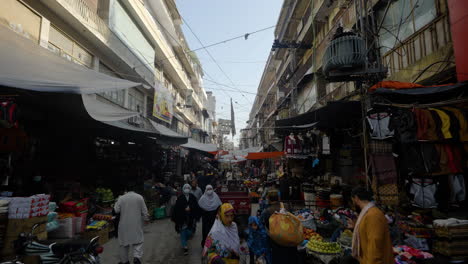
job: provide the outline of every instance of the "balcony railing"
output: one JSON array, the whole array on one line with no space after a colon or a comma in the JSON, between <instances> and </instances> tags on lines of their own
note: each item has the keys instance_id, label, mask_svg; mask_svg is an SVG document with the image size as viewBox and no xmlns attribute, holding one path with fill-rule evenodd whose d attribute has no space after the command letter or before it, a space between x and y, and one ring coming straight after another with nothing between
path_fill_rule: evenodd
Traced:
<instances>
[{"instance_id":1,"label":"balcony railing","mask_svg":"<svg viewBox=\"0 0 468 264\"><path fill-rule=\"evenodd\" d=\"M450 42L450 30L448 16L445 15L438 18L395 48L383 55L383 62L386 67L388 67L390 76L414 64L422 59L447 46ZM420 74L417 71L416 74Z\"/></svg>"},{"instance_id":2,"label":"balcony railing","mask_svg":"<svg viewBox=\"0 0 468 264\"><path fill-rule=\"evenodd\" d=\"M110 34L110 30L107 25L105 21L101 19L95 11L90 8L84 0L56 0L64 6L67 6L78 13L80 17L86 21L90 27L96 30L104 36L108 36Z\"/></svg>"}]
</instances>

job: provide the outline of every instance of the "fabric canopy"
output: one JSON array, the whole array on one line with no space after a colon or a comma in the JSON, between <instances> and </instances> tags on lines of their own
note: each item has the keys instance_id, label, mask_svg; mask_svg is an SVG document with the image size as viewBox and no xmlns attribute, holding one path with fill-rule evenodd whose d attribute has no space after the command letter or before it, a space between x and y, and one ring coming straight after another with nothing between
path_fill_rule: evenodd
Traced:
<instances>
[{"instance_id":1,"label":"fabric canopy","mask_svg":"<svg viewBox=\"0 0 468 264\"><path fill-rule=\"evenodd\" d=\"M373 103L392 103L415 104L421 104L453 100L464 94L468 85L467 81L462 83L459 83L447 85L428 86L400 89L396 89L391 86L378 87L374 91L369 93L371 96Z\"/></svg>"},{"instance_id":2,"label":"fabric canopy","mask_svg":"<svg viewBox=\"0 0 468 264\"><path fill-rule=\"evenodd\" d=\"M434 94L443 93L455 90L459 88L466 88L468 85L468 83L459 83L455 84L435 86L419 86L414 88L408 89L396 89L392 87L382 87L376 88L372 94L379 95L414 95L412 96L429 95Z\"/></svg>"},{"instance_id":3,"label":"fabric canopy","mask_svg":"<svg viewBox=\"0 0 468 264\"><path fill-rule=\"evenodd\" d=\"M285 153L281 151L277 152L265 152L249 153L246 158L246 159L251 160L266 159L271 158L275 158L280 157L285 155Z\"/></svg>"},{"instance_id":4,"label":"fabric canopy","mask_svg":"<svg viewBox=\"0 0 468 264\"><path fill-rule=\"evenodd\" d=\"M361 118L361 103L358 101L338 101L334 102L330 102L324 107L290 118L275 121L276 130L280 133L284 132L287 133L292 130L297 129L308 129L312 127L325 128L338 128L347 126L349 123Z\"/></svg>"},{"instance_id":5,"label":"fabric canopy","mask_svg":"<svg viewBox=\"0 0 468 264\"><path fill-rule=\"evenodd\" d=\"M177 138L189 138L186 136L181 135L174 131L168 128L163 125L157 123L151 120L150 121L151 123L154 127L159 133L159 134L170 137Z\"/></svg>"},{"instance_id":6,"label":"fabric canopy","mask_svg":"<svg viewBox=\"0 0 468 264\"><path fill-rule=\"evenodd\" d=\"M110 122L122 120L125 120L129 118L134 117L139 115L139 113L135 111L130 111L118 106L106 103L96 100L94 95L82 95L83 104L88 114L94 119L98 121L106 122Z\"/></svg>"},{"instance_id":7,"label":"fabric canopy","mask_svg":"<svg viewBox=\"0 0 468 264\"><path fill-rule=\"evenodd\" d=\"M189 138L187 143L180 146L187 148L194 149L209 153L212 152L217 151L217 146L214 144L206 144L198 142L193 139Z\"/></svg>"},{"instance_id":8,"label":"fabric canopy","mask_svg":"<svg viewBox=\"0 0 468 264\"><path fill-rule=\"evenodd\" d=\"M44 92L68 93L81 94L90 94L129 88L139 86L143 84L112 77L69 61L27 39L4 26L0 26L0 86L2 86Z\"/></svg>"}]
</instances>

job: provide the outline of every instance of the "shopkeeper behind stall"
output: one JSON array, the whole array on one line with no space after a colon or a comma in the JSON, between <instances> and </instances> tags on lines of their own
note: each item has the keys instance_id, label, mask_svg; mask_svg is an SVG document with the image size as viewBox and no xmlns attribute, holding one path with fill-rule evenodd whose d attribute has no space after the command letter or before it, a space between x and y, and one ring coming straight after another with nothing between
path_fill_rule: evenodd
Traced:
<instances>
[{"instance_id":1,"label":"shopkeeper behind stall","mask_svg":"<svg viewBox=\"0 0 468 264\"><path fill-rule=\"evenodd\" d=\"M352 243L352 256L359 261L360 264L393 264L394 262L393 251L387 219L381 210L375 206L374 202L372 202L372 192L363 187L356 187L351 194L351 198L356 209L360 213L358 218L355 223L352 219L348 218L348 224L349 228L354 228ZM353 263L353 261L349 261L348 263Z\"/></svg>"}]
</instances>

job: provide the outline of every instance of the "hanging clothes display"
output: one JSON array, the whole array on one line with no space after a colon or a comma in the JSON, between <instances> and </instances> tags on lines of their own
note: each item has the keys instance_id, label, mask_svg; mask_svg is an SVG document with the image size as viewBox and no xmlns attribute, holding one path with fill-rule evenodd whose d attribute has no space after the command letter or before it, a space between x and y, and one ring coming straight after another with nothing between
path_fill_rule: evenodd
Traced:
<instances>
[{"instance_id":1,"label":"hanging clothes display","mask_svg":"<svg viewBox=\"0 0 468 264\"><path fill-rule=\"evenodd\" d=\"M433 108L429 108L430 111L434 111L439 117L441 121L441 131L444 139L449 139L453 138L453 137L450 131L451 124L449 115L443 111Z\"/></svg>"},{"instance_id":2,"label":"hanging clothes display","mask_svg":"<svg viewBox=\"0 0 468 264\"><path fill-rule=\"evenodd\" d=\"M449 182L451 186L451 197L450 202L453 203L465 201L466 197L466 189L464 177L461 173L456 175L449 175Z\"/></svg>"},{"instance_id":3,"label":"hanging clothes display","mask_svg":"<svg viewBox=\"0 0 468 264\"><path fill-rule=\"evenodd\" d=\"M294 147L294 154L302 154L302 149L303 149L302 145L303 143L303 139L302 135L298 134L300 135L295 136L295 141L296 139Z\"/></svg>"},{"instance_id":4,"label":"hanging clothes display","mask_svg":"<svg viewBox=\"0 0 468 264\"><path fill-rule=\"evenodd\" d=\"M309 132L308 131L305 137L304 136L303 147L303 154L307 155L311 154L312 150L312 134Z\"/></svg>"},{"instance_id":5,"label":"hanging clothes display","mask_svg":"<svg viewBox=\"0 0 468 264\"><path fill-rule=\"evenodd\" d=\"M435 197L437 190L437 184L431 179L426 179L414 178L411 184L410 193L414 196L413 203L414 206L422 208L437 208L438 204Z\"/></svg>"},{"instance_id":6,"label":"hanging clothes display","mask_svg":"<svg viewBox=\"0 0 468 264\"><path fill-rule=\"evenodd\" d=\"M390 124L391 114L386 112L383 112L379 113L373 113L368 115L367 118L370 128L370 134L372 139L386 139L394 136L394 132L392 128L391 130L389 126Z\"/></svg>"},{"instance_id":7,"label":"hanging clothes display","mask_svg":"<svg viewBox=\"0 0 468 264\"><path fill-rule=\"evenodd\" d=\"M375 178L379 184L392 184L397 182L397 172L395 163L393 155L390 153L378 153L370 155L370 162L372 169L372 173Z\"/></svg>"},{"instance_id":8,"label":"hanging clothes display","mask_svg":"<svg viewBox=\"0 0 468 264\"><path fill-rule=\"evenodd\" d=\"M442 107L442 109L444 109L453 113L457 120L459 125L459 132L458 130L459 140L463 142L464 142L468 141L468 124L466 119L464 115L460 109L458 109L451 107Z\"/></svg>"},{"instance_id":9,"label":"hanging clothes display","mask_svg":"<svg viewBox=\"0 0 468 264\"><path fill-rule=\"evenodd\" d=\"M429 141L434 141L438 139L438 138L436 130L437 129L436 124L429 110L416 108L412 110L415 116L417 124L417 138L418 140Z\"/></svg>"},{"instance_id":10,"label":"hanging clothes display","mask_svg":"<svg viewBox=\"0 0 468 264\"><path fill-rule=\"evenodd\" d=\"M414 116L412 112L406 109L396 109L392 115L391 123L388 129L395 130L395 135L398 141L402 143L411 143L417 141L417 125Z\"/></svg>"},{"instance_id":11,"label":"hanging clothes display","mask_svg":"<svg viewBox=\"0 0 468 264\"><path fill-rule=\"evenodd\" d=\"M294 150L296 146L296 139L293 133L292 133L288 136L286 136L284 145L284 149L287 154L294 154Z\"/></svg>"}]
</instances>

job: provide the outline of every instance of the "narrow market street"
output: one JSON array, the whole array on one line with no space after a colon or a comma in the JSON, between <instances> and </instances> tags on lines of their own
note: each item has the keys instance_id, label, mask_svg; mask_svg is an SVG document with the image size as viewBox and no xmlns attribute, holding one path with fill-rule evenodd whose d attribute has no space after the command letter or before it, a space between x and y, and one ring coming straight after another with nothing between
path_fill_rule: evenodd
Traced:
<instances>
[{"instance_id":1,"label":"narrow market street","mask_svg":"<svg viewBox=\"0 0 468 264\"><path fill-rule=\"evenodd\" d=\"M174 229L174 223L168 218L155 221L144 227L145 238L143 264L157 264L161 263L168 264L200 263L201 257L201 248L200 244L201 238L201 224L199 224L195 235L189 243L190 252L188 256L184 256L180 244L180 239ZM104 252L101 256L101 263L106 264L119 263L119 247L117 239L114 238L104 245Z\"/></svg>"}]
</instances>

